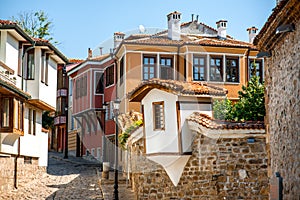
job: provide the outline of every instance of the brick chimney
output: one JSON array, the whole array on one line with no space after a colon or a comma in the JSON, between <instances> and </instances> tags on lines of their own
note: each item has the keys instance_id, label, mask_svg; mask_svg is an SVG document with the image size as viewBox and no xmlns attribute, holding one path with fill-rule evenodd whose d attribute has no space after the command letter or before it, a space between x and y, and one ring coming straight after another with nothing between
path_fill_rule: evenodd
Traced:
<instances>
[{"instance_id":1,"label":"brick chimney","mask_svg":"<svg viewBox=\"0 0 300 200\"><path fill-rule=\"evenodd\" d=\"M88 48L88 59L91 59L92 57L92 52L91 48Z\"/></svg>"},{"instance_id":2,"label":"brick chimney","mask_svg":"<svg viewBox=\"0 0 300 200\"><path fill-rule=\"evenodd\" d=\"M257 35L257 30L259 30L255 27L253 26L247 29L249 37L249 43L253 43L253 41L256 35Z\"/></svg>"},{"instance_id":3,"label":"brick chimney","mask_svg":"<svg viewBox=\"0 0 300 200\"><path fill-rule=\"evenodd\" d=\"M227 20L218 20L220 21L216 22L217 26L217 32L218 32L217 34L219 38L226 39L227 31Z\"/></svg>"},{"instance_id":4,"label":"brick chimney","mask_svg":"<svg viewBox=\"0 0 300 200\"><path fill-rule=\"evenodd\" d=\"M171 13L170 12L167 16L168 24L168 38L172 40L180 40L181 38L181 26L180 22L181 18L181 13L176 11L175 11Z\"/></svg>"},{"instance_id":5,"label":"brick chimney","mask_svg":"<svg viewBox=\"0 0 300 200\"><path fill-rule=\"evenodd\" d=\"M124 33L120 32L115 32L114 35L114 48L117 48L124 39L125 35Z\"/></svg>"}]
</instances>

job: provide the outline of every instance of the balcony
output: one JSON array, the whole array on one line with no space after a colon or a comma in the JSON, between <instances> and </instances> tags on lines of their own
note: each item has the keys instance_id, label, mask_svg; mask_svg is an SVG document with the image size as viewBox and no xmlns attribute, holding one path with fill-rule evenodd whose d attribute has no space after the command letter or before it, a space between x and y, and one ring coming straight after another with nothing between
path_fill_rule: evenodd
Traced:
<instances>
[{"instance_id":1,"label":"balcony","mask_svg":"<svg viewBox=\"0 0 300 200\"><path fill-rule=\"evenodd\" d=\"M16 85L16 77L14 75L15 72L4 63L1 60L0 63L0 78L6 82L7 82L13 85Z\"/></svg>"},{"instance_id":2,"label":"balcony","mask_svg":"<svg viewBox=\"0 0 300 200\"><path fill-rule=\"evenodd\" d=\"M66 122L66 116L58 116L54 118L54 123L55 127L57 125L65 124Z\"/></svg>"}]
</instances>

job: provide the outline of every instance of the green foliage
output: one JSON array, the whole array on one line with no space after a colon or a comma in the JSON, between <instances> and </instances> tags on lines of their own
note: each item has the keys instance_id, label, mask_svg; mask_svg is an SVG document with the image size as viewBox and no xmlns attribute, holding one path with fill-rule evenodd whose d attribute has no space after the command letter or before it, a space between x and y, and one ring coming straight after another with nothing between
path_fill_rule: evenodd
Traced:
<instances>
[{"instance_id":1,"label":"green foliage","mask_svg":"<svg viewBox=\"0 0 300 200\"><path fill-rule=\"evenodd\" d=\"M42 11L38 11L36 12L27 12L19 13L17 17L12 17L12 21L16 22L22 29L32 37L36 38L45 39L51 41L53 40L51 31L52 27L52 21L49 20L47 15Z\"/></svg>"},{"instance_id":2,"label":"green foliage","mask_svg":"<svg viewBox=\"0 0 300 200\"><path fill-rule=\"evenodd\" d=\"M235 121L244 121L255 120L262 121L264 120L265 112L264 91L264 85L259 82L259 77L254 75L248 83L247 87L243 86L241 91L237 92L239 93L239 101L233 106L232 111L232 116Z\"/></svg>"},{"instance_id":3,"label":"green foliage","mask_svg":"<svg viewBox=\"0 0 300 200\"><path fill-rule=\"evenodd\" d=\"M131 132L142 125L143 125L143 121L142 120L138 120L136 121L129 127L123 132L120 134L119 135L119 143L124 150L125 148L125 146L127 141L130 136Z\"/></svg>"},{"instance_id":4,"label":"green foliage","mask_svg":"<svg viewBox=\"0 0 300 200\"><path fill-rule=\"evenodd\" d=\"M231 115L232 109L232 103L229 99L225 98L227 99L218 100L214 100L213 105L213 116L215 119L226 120L230 120L232 119Z\"/></svg>"},{"instance_id":5,"label":"green foliage","mask_svg":"<svg viewBox=\"0 0 300 200\"><path fill-rule=\"evenodd\" d=\"M247 87L242 85L242 91L238 91L239 97L239 101L235 104L233 106L231 101L227 99L221 100L216 100L213 105L213 115L215 119L225 120L244 121L264 121L265 112L264 91L264 85L259 82L259 76L252 76L251 80L249 81Z\"/></svg>"},{"instance_id":6,"label":"green foliage","mask_svg":"<svg viewBox=\"0 0 300 200\"><path fill-rule=\"evenodd\" d=\"M50 112L49 111L45 111L44 113L43 111L42 118L42 127L47 129L51 128L52 130L54 127L54 118L50 116Z\"/></svg>"}]
</instances>

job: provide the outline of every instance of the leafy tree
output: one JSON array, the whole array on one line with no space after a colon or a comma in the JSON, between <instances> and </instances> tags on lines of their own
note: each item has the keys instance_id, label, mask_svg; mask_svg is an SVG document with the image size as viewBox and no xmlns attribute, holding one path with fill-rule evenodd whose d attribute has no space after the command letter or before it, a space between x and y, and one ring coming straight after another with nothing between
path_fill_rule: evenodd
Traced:
<instances>
[{"instance_id":1,"label":"leafy tree","mask_svg":"<svg viewBox=\"0 0 300 200\"><path fill-rule=\"evenodd\" d=\"M42 127L47 129L51 128L52 130L54 127L54 118L50 116L50 112L49 111L45 111L44 113L43 111L42 118Z\"/></svg>"},{"instance_id":2,"label":"leafy tree","mask_svg":"<svg viewBox=\"0 0 300 200\"><path fill-rule=\"evenodd\" d=\"M27 12L19 13L17 17L12 17L12 21L16 22L21 28L31 36L35 38L45 39L51 41L53 40L51 31L52 27L52 22L44 12L45 11L39 11L35 12Z\"/></svg>"},{"instance_id":3,"label":"leafy tree","mask_svg":"<svg viewBox=\"0 0 300 200\"><path fill-rule=\"evenodd\" d=\"M232 110L232 103L229 99L225 98L227 99L218 100L214 100L213 105L213 116L215 119L226 120L231 120L232 118L231 114Z\"/></svg>"},{"instance_id":4,"label":"leafy tree","mask_svg":"<svg viewBox=\"0 0 300 200\"><path fill-rule=\"evenodd\" d=\"M247 87L243 86L241 91L238 92L239 96L239 101L233 106L232 111L232 116L235 121L243 121L254 120L263 121L265 114L264 88L263 84L259 82L259 77L257 76L252 76L249 82L248 83Z\"/></svg>"}]
</instances>

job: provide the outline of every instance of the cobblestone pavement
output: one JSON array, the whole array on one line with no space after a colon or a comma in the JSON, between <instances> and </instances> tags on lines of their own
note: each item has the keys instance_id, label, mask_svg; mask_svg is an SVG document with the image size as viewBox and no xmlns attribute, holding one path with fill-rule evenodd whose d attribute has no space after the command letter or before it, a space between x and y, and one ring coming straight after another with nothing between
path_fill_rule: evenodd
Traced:
<instances>
[{"instance_id":1,"label":"cobblestone pavement","mask_svg":"<svg viewBox=\"0 0 300 200\"><path fill-rule=\"evenodd\" d=\"M5 192L0 194L0 199L7 200L21 200L25 199L32 200L34 199L39 200L45 199L49 200L56 199L62 200L63 199L78 199L82 200L86 199L93 200L102 200L103 196L99 186L99 180L98 176L99 166L92 163L87 163L83 159L74 157L69 159L62 159L62 154L50 152L47 173L44 173L40 179L36 179L21 186L21 184L18 189L11 191Z\"/></svg>"}]
</instances>

